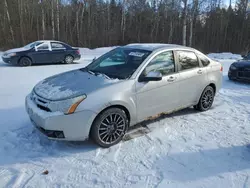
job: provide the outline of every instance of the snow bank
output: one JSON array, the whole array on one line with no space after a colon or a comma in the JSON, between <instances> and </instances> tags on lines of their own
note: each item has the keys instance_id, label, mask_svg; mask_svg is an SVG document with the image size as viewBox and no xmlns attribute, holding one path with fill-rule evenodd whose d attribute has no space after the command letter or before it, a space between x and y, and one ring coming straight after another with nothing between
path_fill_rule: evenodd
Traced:
<instances>
[{"instance_id":1,"label":"snow bank","mask_svg":"<svg viewBox=\"0 0 250 188\"><path fill-rule=\"evenodd\" d=\"M229 52L225 52L223 53L212 53L208 54L208 57L212 59L219 59L217 60L223 59L227 59L238 60L242 59L242 56L238 54L233 54Z\"/></svg>"},{"instance_id":2,"label":"snow bank","mask_svg":"<svg viewBox=\"0 0 250 188\"><path fill-rule=\"evenodd\" d=\"M117 47L115 46L113 47L103 47L94 49L84 48L79 48L80 52L82 57L81 56L81 61L91 61L95 58L97 58L111 50Z\"/></svg>"}]
</instances>

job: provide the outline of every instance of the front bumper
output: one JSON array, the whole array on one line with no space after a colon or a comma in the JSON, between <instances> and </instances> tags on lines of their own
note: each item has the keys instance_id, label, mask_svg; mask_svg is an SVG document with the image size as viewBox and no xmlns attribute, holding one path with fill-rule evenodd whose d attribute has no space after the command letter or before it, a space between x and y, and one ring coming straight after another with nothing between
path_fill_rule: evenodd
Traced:
<instances>
[{"instance_id":1,"label":"front bumper","mask_svg":"<svg viewBox=\"0 0 250 188\"><path fill-rule=\"evenodd\" d=\"M19 57L13 56L15 57L6 57L2 56L2 60L6 63L8 64L17 65L18 63Z\"/></svg>"},{"instance_id":2,"label":"front bumper","mask_svg":"<svg viewBox=\"0 0 250 188\"><path fill-rule=\"evenodd\" d=\"M228 73L228 77L233 80L237 80L242 81L250 82L250 71L236 70L229 70Z\"/></svg>"},{"instance_id":3,"label":"front bumper","mask_svg":"<svg viewBox=\"0 0 250 188\"><path fill-rule=\"evenodd\" d=\"M88 139L91 126L93 121L97 114L91 111L87 110L68 115L66 115L60 112L47 112L37 107L37 105L30 99L30 95L26 96L25 104L26 110L34 126L44 134L50 139L62 140L75 141L83 141Z\"/></svg>"}]
</instances>

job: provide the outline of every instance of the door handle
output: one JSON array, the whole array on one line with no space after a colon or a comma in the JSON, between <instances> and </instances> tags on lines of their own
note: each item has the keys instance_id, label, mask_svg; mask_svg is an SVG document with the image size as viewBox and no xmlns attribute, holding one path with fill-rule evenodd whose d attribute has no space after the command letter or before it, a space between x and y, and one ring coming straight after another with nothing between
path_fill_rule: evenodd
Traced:
<instances>
[{"instance_id":1,"label":"door handle","mask_svg":"<svg viewBox=\"0 0 250 188\"><path fill-rule=\"evenodd\" d=\"M167 81L170 82L174 82L172 81L176 80L176 77L170 76Z\"/></svg>"},{"instance_id":2,"label":"door handle","mask_svg":"<svg viewBox=\"0 0 250 188\"><path fill-rule=\"evenodd\" d=\"M202 74L204 72L202 70L198 70L197 72L198 74Z\"/></svg>"}]
</instances>

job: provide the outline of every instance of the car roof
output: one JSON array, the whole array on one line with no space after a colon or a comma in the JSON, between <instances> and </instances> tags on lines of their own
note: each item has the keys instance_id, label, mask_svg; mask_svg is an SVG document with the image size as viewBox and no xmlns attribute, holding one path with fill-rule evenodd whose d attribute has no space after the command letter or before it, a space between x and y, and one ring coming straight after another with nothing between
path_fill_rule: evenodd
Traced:
<instances>
[{"instance_id":1,"label":"car roof","mask_svg":"<svg viewBox=\"0 0 250 188\"><path fill-rule=\"evenodd\" d=\"M35 42L55 42L62 43L64 42L53 40L40 40Z\"/></svg>"},{"instance_id":2,"label":"car roof","mask_svg":"<svg viewBox=\"0 0 250 188\"><path fill-rule=\"evenodd\" d=\"M155 43L131 43L133 44L129 44L123 47L130 48L134 48L138 49L145 50L153 51L161 49L180 49L195 50L192 48L180 45L174 44Z\"/></svg>"}]
</instances>

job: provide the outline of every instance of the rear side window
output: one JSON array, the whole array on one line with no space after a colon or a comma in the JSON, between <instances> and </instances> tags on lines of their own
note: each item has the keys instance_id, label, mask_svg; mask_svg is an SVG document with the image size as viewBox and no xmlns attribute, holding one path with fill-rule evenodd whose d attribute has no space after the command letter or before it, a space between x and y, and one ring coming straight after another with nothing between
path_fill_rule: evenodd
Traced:
<instances>
[{"instance_id":1,"label":"rear side window","mask_svg":"<svg viewBox=\"0 0 250 188\"><path fill-rule=\"evenodd\" d=\"M180 71L185 70L191 69L194 68L199 67L199 62L197 57L195 53L194 52L184 51L177 51L177 57L179 61L179 69Z\"/></svg>"},{"instance_id":2,"label":"rear side window","mask_svg":"<svg viewBox=\"0 0 250 188\"><path fill-rule=\"evenodd\" d=\"M54 49L60 49L65 48L62 44L53 42L52 44L51 42L51 48Z\"/></svg>"},{"instance_id":3,"label":"rear side window","mask_svg":"<svg viewBox=\"0 0 250 188\"><path fill-rule=\"evenodd\" d=\"M210 65L209 64L210 62L204 55L198 54L197 55L203 65L204 66Z\"/></svg>"}]
</instances>

